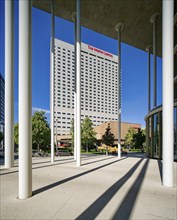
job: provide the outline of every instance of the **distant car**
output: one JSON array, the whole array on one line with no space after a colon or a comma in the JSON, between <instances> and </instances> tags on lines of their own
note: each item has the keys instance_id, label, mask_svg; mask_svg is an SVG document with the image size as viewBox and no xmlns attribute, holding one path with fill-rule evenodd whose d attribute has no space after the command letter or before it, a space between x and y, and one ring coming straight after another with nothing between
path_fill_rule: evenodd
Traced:
<instances>
[{"instance_id":1,"label":"distant car","mask_svg":"<svg viewBox=\"0 0 177 220\"><path fill-rule=\"evenodd\" d=\"M43 152L42 151L38 152L37 150L32 150L32 156L34 157L38 157L43 156Z\"/></svg>"},{"instance_id":2,"label":"distant car","mask_svg":"<svg viewBox=\"0 0 177 220\"><path fill-rule=\"evenodd\" d=\"M72 154L69 150L69 149L64 148L62 149L57 150L56 155L57 156L71 156Z\"/></svg>"},{"instance_id":3,"label":"distant car","mask_svg":"<svg viewBox=\"0 0 177 220\"><path fill-rule=\"evenodd\" d=\"M38 151L36 150L32 150L32 156L34 157L38 157L39 155Z\"/></svg>"}]
</instances>

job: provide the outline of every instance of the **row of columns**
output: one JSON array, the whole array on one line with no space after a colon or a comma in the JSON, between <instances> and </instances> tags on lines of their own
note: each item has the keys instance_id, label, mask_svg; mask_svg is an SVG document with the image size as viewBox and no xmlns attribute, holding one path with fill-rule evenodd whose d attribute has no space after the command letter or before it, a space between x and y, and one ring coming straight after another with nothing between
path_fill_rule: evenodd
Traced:
<instances>
[{"instance_id":1,"label":"row of columns","mask_svg":"<svg viewBox=\"0 0 177 220\"><path fill-rule=\"evenodd\" d=\"M75 78L74 87L74 160L78 159L77 158L77 140L76 142L77 138L77 131L76 127L77 117L76 115L77 111L77 104L76 106L77 100L77 95L76 97L77 92L76 91L77 86L76 84L77 80L76 76L77 78L76 71L76 56L75 57L75 65L74 80ZM76 12L73 12L71 16L74 23L75 39L74 54L76 55L76 46L77 30L76 32L77 28L76 17Z\"/></svg>"},{"instance_id":2,"label":"row of columns","mask_svg":"<svg viewBox=\"0 0 177 220\"><path fill-rule=\"evenodd\" d=\"M26 199L32 195L32 124L31 120L32 110L32 76L31 53L32 45L31 47L32 24L32 4L31 0L27 1L19 1L19 194L18 199ZM13 106L14 100L14 21L14 0L5 1L5 168L11 168L14 164L14 140L13 136L14 126L14 110Z\"/></svg>"},{"instance_id":3,"label":"row of columns","mask_svg":"<svg viewBox=\"0 0 177 220\"><path fill-rule=\"evenodd\" d=\"M5 1L5 167L7 168L11 168L14 164L14 112L14 105L13 107L14 99L14 21L13 23L14 17L14 2L12 1Z\"/></svg>"},{"instance_id":4,"label":"row of columns","mask_svg":"<svg viewBox=\"0 0 177 220\"><path fill-rule=\"evenodd\" d=\"M32 132L31 119L32 111L31 70L31 19L32 21L31 11L32 7L31 0L27 1L19 1L19 199L26 199L32 195ZM173 36L174 32L173 27L173 21L174 1L167 1L163 0L163 38L162 42L163 46L163 184L166 186L173 186L173 133L171 132L173 129L173 66L174 62L173 51ZM5 97L5 167L9 168L13 166L13 87L13 74L14 70L13 51L14 44L13 43L13 7L13 0L5 1L5 40L6 38L5 47ZM80 79L81 73L80 65L81 63L81 47L80 36L81 32L80 21L80 0L77 0L76 31L76 72L77 84L76 88L77 98L76 126L77 134L76 138L77 154L77 166L80 166L81 162L81 156L80 152L81 146L81 118L80 105L81 83ZM121 59L121 49L120 45L121 39L121 33L122 27L119 26L118 32L119 40L119 75L120 77ZM120 138L119 140L119 158L120 156ZM121 120L121 114L119 114L119 123ZM54 158L54 150L53 149L52 158ZM118 112L121 113L119 104ZM54 27L52 32L54 33ZM52 141L54 143L53 138Z\"/></svg>"},{"instance_id":5,"label":"row of columns","mask_svg":"<svg viewBox=\"0 0 177 220\"><path fill-rule=\"evenodd\" d=\"M148 53L148 113L151 109L151 61L150 56L153 49L153 51L153 85L153 107L154 109L157 105L157 61L156 63L157 57L157 22L159 18L159 13L156 13L151 16L150 21L153 25L153 45L148 45L145 49Z\"/></svg>"},{"instance_id":6,"label":"row of columns","mask_svg":"<svg viewBox=\"0 0 177 220\"><path fill-rule=\"evenodd\" d=\"M81 166L81 35L80 14L80 0L76 0L76 12L72 13L71 18L72 16L72 19L75 23L75 80L74 105L74 159L76 160L77 166ZM55 31L54 12L54 0L52 0L51 5L51 15L52 20L51 39L51 67L50 72L51 70L50 79L50 90L51 96L50 96L51 124L51 162L54 162L55 157L54 155L54 40L55 34L54 29ZM56 131L57 129L57 114L55 115L56 121L55 125L56 127ZM55 135L57 135L57 131L56 133Z\"/></svg>"},{"instance_id":7,"label":"row of columns","mask_svg":"<svg viewBox=\"0 0 177 220\"><path fill-rule=\"evenodd\" d=\"M174 38L174 0L168 1L163 0L162 9L162 56L163 60L162 67L162 78L163 83L162 88L162 108L163 120L162 129L163 133L162 134L163 139L162 143L163 153L162 157L163 159L163 185L170 187L173 187L174 176L173 171L174 149L174 109L173 105L174 101L174 84L173 80L174 76L174 54L173 50ZM153 97L153 108L157 107L157 66L156 62L157 40L157 22L159 17L159 13L155 13L155 14L151 16L150 21L153 25L153 45L149 45L146 49L148 53L148 113L151 109L151 76L150 72L151 66L150 57L151 51L153 48L153 60L154 84L153 88L154 92Z\"/></svg>"},{"instance_id":8,"label":"row of columns","mask_svg":"<svg viewBox=\"0 0 177 220\"><path fill-rule=\"evenodd\" d=\"M77 81L76 82L76 136L76 154L77 166L80 166L81 164L81 32L80 13L80 0L76 0L76 40L75 38L76 44L76 55L75 53L76 59L76 64L75 62L76 68L76 77Z\"/></svg>"},{"instance_id":9,"label":"row of columns","mask_svg":"<svg viewBox=\"0 0 177 220\"><path fill-rule=\"evenodd\" d=\"M163 96L162 100L163 104L162 108L163 120L162 124L163 124L162 128L163 132L162 134L163 138L162 142L163 142L163 185L170 187L173 187L174 175L173 171L174 171L173 165L174 155L174 48L173 50L174 44L174 0L169 1L163 0L162 17L162 56L163 60L162 69L163 76L162 77L163 85L162 83L163 91Z\"/></svg>"},{"instance_id":10,"label":"row of columns","mask_svg":"<svg viewBox=\"0 0 177 220\"><path fill-rule=\"evenodd\" d=\"M118 23L117 25L116 23L115 29L118 33L118 158L121 158L121 87L122 89L121 80L121 32L122 32L124 27L123 23Z\"/></svg>"},{"instance_id":11,"label":"row of columns","mask_svg":"<svg viewBox=\"0 0 177 220\"><path fill-rule=\"evenodd\" d=\"M32 36L32 1L31 0L27 1L19 1L19 199L26 199L32 195L32 123L31 119L32 113L32 44L31 40Z\"/></svg>"},{"instance_id":12,"label":"row of columns","mask_svg":"<svg viewBox=\"0 0 177 220\"><path fill-rule=\"evenodd\" d=\"M51 161L53 164L55 156L54 155L54 121L54 46L55 28L55 24L54 7L54 0L52 0L51 3L51 44L50 49L51 47L50 60L50 115L51 139ZM55 123L56 127L57 130L57 123ZM57 118L57 113L56 116L55 114L56 118ZM56 139L57 140L57 136ZM57 145L57 141L56 142Z\"/></svg>"}]
</instances>

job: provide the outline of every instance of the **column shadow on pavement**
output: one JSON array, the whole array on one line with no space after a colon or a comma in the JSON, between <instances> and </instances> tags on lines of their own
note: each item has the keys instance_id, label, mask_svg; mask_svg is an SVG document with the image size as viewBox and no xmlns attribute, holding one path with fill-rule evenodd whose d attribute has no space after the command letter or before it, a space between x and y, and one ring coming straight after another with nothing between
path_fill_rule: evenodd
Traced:
<instances>
[{"instance_id":1,"label":"column shadow on pavement","mask_svg":"<svg viewBox=\"0 0 177 220\"><path fill-rule=\"evenodd\" d=\"M141 170L141 171L138 176L134 182L132 186L128 191L124 199L121 203L121 204L117 210L114 214L112 218L113 219L129 219L136 201L140 189L148 166L149 160L150 159L147 159Z\"/></svg>"},{"instance_id":2,"label":"column shadow on pavement","mask_svg":"<svg viewBox=\"0 0 177 220\"><path fill-rule=\"evenodd\" d=\"M49 167L60 165L70 163L76 162L74 160L72 161L62 162L50 164L42 166L34 167L33 166L32 170L37 169L39 169ZM18 170L14 171L12 171L4 173L1 173L0 176L5 175L16 173L18 173Z\"/></svg>"},{"instance_id":3,"label":"column shadow on pavement","mask_svg":"<svg viewBox=\"0 0 177 220\"><path fill-rule=\"evenodd\" d=\"M161 181L162 184L162 161L158 159L157 161L159 169L159 170Z\"/></svg>"},{"instance_id":4,"label":"column shadow on pavement","mask_svg":"<svg viewBox=\"0 0 177 220\"><path fill-rule=\"evenodd\" d=\"M81 173L75 175L62 180L56 182L40 188L36 190L33 191L33 195L35 195L41 193L50 189L58 186L62 184L72 180L80 177L95 171L103 168L110 165L121 161L127 158L121 158L123 159L119 159L115 161L113 161L109 163L107 163L103 165L97 167Z\"/></svg>"},{"instance_id":5,"label":"column shadow on pavement","mask_svg":"<svg viewBox=\"0 0 177 220\"><path fill-rule=\"evenodd\" d=\"M113 157L108 157L103 159L102 159L89 162L82 164L82 166L89 165L90 164L99 162L111 159L113 159Z\"/></svg>"},{"instance_id":6,"label":"column shadow on pavement","mask_svg":"<svg viewBox=\"0 0 177 220\"><path fill-rule=\"evenodd\" d=\"M139 166L144 159L145 158L142 158L121 178L115 183L107 190L94 202L82 213L76 218L77 220L90 219L95 219L98 215L104 208L107 204L114 196L118 191L128 180L133 174ZM126 208L125 204L127 203L124 200L120 207L122 207L121 209L117 209L119 210L114 214L113 218L115 219L128 219L128 217L129 217L134 203L136 198L136 194L133 198L131 195L131 201L129 198L129 205L130 207L126 215L126 218L123 218L122 216L122 212L126 212L126 209L123 210L122 208ZM136 187L134 186L135 190L137 188L138 190L135 191L135 195L136 193L137 194L141 184L145 173L145 171L147 167L147 160L141 172L141 175L139 175L135 183Z\"/></svg>"}]
</instances>

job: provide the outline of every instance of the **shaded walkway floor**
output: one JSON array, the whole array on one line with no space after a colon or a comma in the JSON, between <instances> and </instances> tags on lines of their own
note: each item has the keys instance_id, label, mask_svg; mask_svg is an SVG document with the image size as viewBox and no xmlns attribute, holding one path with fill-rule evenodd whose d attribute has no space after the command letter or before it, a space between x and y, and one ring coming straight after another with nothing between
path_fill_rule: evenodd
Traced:
<instances>
[{"instance_id":1,"label":"shaded walkway floor","mask_svg":"<svg viewBox=\"0 0 177 220\"><path fill-rule=\"evenodd\" d=\"M145 158L143 155L129 155L120 159L114 156L83 156L82 167L76 167L75 162L72 157L61 157L53 164L50 163L50 158L33 158L33 197L26 200L18 200L18 164L10 170L1 170L0 177L1 194L0 213L0 219L126 219L177 219L177 193L176 188L167 188L161 185L161 174L159 167L158 161ZM176 173L177 170L177 164L174 163Z\"/></svg>"}]
</instances>

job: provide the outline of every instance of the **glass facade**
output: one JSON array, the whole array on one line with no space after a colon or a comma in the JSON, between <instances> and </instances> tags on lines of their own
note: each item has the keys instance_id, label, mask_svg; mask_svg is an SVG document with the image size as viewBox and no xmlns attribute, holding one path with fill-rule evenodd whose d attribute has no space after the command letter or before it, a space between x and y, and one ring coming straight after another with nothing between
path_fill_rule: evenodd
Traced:
<instances>
[{"instance_id":1,"label":"glass facade","mask_svg":"<svg viewBox=\"0 0 177 220\"><path fill-rule=\"evenodd\" d=\"M147 137L147 141L148 145L147 143L148 150L147 151L150 157L152 157L151 152L151 145L152 141L151 128L151 117L149 117L147 123L147 128L148 132Z\"/></svg>"},{"instance_id":2,"label":"glass facade","mask_svg":"<svg viewBox=\"0 0 177 220\"><path fill-rule=\"evenodd\" d=\"M149 157L158 159L162 159L162 112L159 106L159 111L147 117L146 121L147 135L146 140L146 144L147 148L146 149L148 158ZM174 110L174 160L177 161L177 107L175 107Z\"/></svg>"},{"instance_id":3,"label":"glass facade","mask_svg":"<svg viewBox=\"0 0 177 220\"><path fill-rule=\"evenodd\" d=\"M163 107L159 106L157 108L153 109L149 113L146 117L146 132L147 130L146 139L146 146L147 156L152 158L163 159L162 150L162 108ZM174 50L174 99L174 160L177 161L177 50L175 49ZM174 27L174 48L176 48L177 48L177 22ZM177 12L177 1L174 1L175 6L174 9L174 16Z\"/></svg>"},{"instance_id":4,"label":"glass facade","mask_svg":"<svg viewBox=\"0 0 177 220\"><path fill-rule=\"evenodd\" d=\"M177 107L175 107L174 112L174 160L177 161Z\"/></svg>"}]
</instances>

